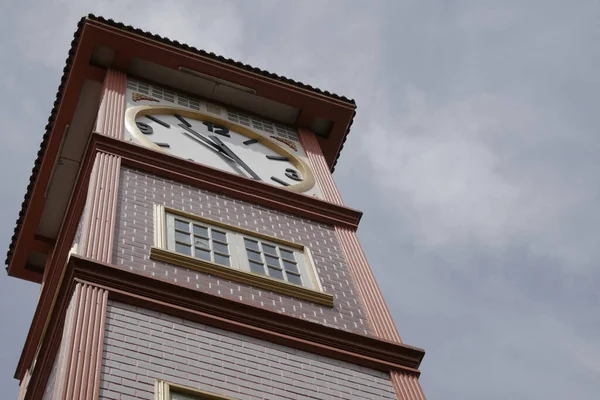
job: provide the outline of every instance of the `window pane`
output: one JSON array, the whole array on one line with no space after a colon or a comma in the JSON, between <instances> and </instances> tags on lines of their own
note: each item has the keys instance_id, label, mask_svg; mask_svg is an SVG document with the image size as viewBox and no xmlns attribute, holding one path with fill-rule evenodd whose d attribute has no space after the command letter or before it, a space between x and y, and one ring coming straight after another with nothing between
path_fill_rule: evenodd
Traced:
<instances>
[{"instance_id":1,"label":"window pane","mask_svg":"<svg viewBox=\"0 0 600 400\"><path fill-rule=\"evenodd\" d=\"M196 237L195 236L194 241L195 246L201 248L209 250L210 249L209 240L207 239L202 238L198 237Z\"/></svg>"},{"instance_id":2,"label":"window pane","mask_svg":"<svg viewBox=\"0 0 600 400\"><path fill-rule=\"evenodd\" d=\"M300 276L292 273L287 273L287 277L289 282L294 284L301 285L302 285L302 281Z\"/></svg>"},{"instance_id":3,"label":"window pane","mask_svg":"<svg viewBox=\"0 0 600 400\"><path fill-rule=\"evenodd\" d=\"M215 241L216 240L223 242L227 242L226 234L224 232L218 231L217 231L213 229L212 232L212 237Z\"/></svg>"},{"instance_id":4,"label":"window pane","mask_svg":"<svg viewBox=\"0 0 600 400\"><path fill-rule=\"evenodd\" d=\"M207 398L203 396L198 394L195 395L193 394L182 393L176 392L177 388L170 387L169 390L171 396L170 400L199 400Z\"/></svg>"},{"instance_id":5,"label":"window pane","mask_svg":"<svg viewBox=\"0 0 600 400\"><path fill-rule=\"evenodd\" d=\"M299 272L297 266L297 264L289 262L290 261L283 260L283 264L286 271L290 271L298 273Z\"/></svg>"},{"instance_id":6,"label":"window pane","mask_svg":"<svg viewBox=\"0 0 600 400\"><path fill-rule=\"evenodd\" d=\"M183 244L177 243L175 245L176 249L175 247L176 252L187 255L191 255L191 246L187 246Z\"/></svg>"},{"instance_id":7,"label":"window pane","mask_svg":"<svg viewBox=\"0 0 600 400\"><path fill-rule=\"evenodd\" d=\"M264 252L267 254L269 254L277 256L276 247L263 243L262 242L262 247Z\"/></svg>"},{"instance_id":8,"label":"window pane","mask_svg":"<svg viewBox=\"0 0 600 400\"><path fill-rule=\"evenodd\" d=\"M258 262L262 263L262 261L260 253L252 252L254 251L247 250L247 253L250 260L258 261Z\"/></svg>"},{"instance_id":9,"label":"window pane","mask_svg":"<svg viewBox=\"0 0 600 400\"><path fill-rule=\"evenodd\" d=\"M223 265L230 266L229 257L230 256L226 256L216 253L214 253L215 263Z\"/></svg>"},{"instance_id":10,"label":"window pane","mask_svg":"<svg viewBox=\"0 0 600 400\"><path fill-rule=\"evenodd\" d=\"M228 246L225 244L223 244L216 242L213 241L213 250L221 253L228 254L229 254L228 250Z\"/></svg>"},{"instance_id":11,"label":"window pane","mask_svg":"<svg viewBox=\"0 0 600 400\"><path fill-rule=\"evenodd\" d=\"M246 238L244 239L246 248L254 250L258 252L260 251L260 250L256 241L250 240Z\"/></svg>"},{"instance_id":12,"label":"window pane","mask_svg":"<svg viewBox=\"0 0 600 400\"><path fill-rule=\"evenodd\" d=\"M288 260L295 261L294 254L293 252L283 249L280 248L281 257Z\"/></svg>"},{"instance_id":13,"label":"window pane","mask_svg":"<svg viewBox=\"0 0 600 400\"><path fill-rule=\"evenodd\" d=\"M177 220L176 218L175 223L175 229L184 231L189 232L189 223L185 221Z\"/></svg>"},{"instance_id":14,"label":"window pane","mask_svg":"<svg viewBox=\"0 0 600 400\"><path fill-rule=\"evenodd\" d=\"M268 265L278 267L280 267L279 259L277 257L273 257L266 254L265 253L265 258Z\"/></svg>"},{"instance_id":15,"label":"window pane","mask_svg":"<svg viewBox=\"0 0 600 400\"><path fill-rule=\"evenodd\" d=\"M196 247L195 250L195 257L206 261L211 261L210 252L211 251L204 250Z\"/></svg>"},{"instance_id":16,"label":"window pane","mask_svg":"<svg viewBox=\"0 0 600 400\"><path fill-rule=\"evenodd\" d=\"M283 271L281 270L269 267L268 270L269 270L269 274L271 277L283 280Z\"/></svg>"},{"instance_id":17,"label":"window pane","mask_svg":"<svg viewBox=\"0 0 600 400\"><path fill-rule=\"evenodd\" d=\"M258 264L251 261L250 264L250 268L252 272L257 273L264 275L265 274L264 267L262 264Z\"/></svg>"},{"instance_id":18,"label":"window pane","mask_svg":"<svg viewBox=\"0 0 600 400\"><path fill-rule=\"evenodd\" d=\"M202 398L197 396L186 394L176 392L171 388L170 390L171 400L199 400Z\"/></svg>"},{"instance_id":19,"label":"window pane","mask_svg":"<svg viewBox=\"0 0 600 400\"><path fill-rule=\"evenodd\" d=\"M194 224L193 226L194 234L200 236L207 238L209 237L208 234L208 228Z\"/></svg>"},{"instance_id":20,"label":"window pane","mask_svg":"<svg viewBox=\"0 0 600 400\"><path fill-rule=\"evenodd\" d=\"M175 233L175 240L178 242L182 242L187 244L191 244L190 241L190 235L186 233L176 232Z\"/></svg>"}]
</instances>

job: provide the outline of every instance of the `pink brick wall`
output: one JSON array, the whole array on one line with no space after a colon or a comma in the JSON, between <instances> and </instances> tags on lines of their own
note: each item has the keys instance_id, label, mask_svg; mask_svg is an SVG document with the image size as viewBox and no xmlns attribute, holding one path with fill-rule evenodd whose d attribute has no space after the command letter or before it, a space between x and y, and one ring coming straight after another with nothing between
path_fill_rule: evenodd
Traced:
<instances>
[{"instance_id":1,"label":"pink brick wall","mask_svg":"<svg viewBox=\"0 0 600 400\"><path fill-rule=\"evenodd\" d=\"M333 228L328 226L267 209L227 197L127 168L121 169L113 262L117 265L143 275L160 277L194 289L330 326L366 335L371 334L361 301L357 297L355 286ZM155 203L211 219L305 245L310 248L324 290L334 296L334 308L328 307L240 284L180 267L150 260L149 254L153 241L153 207Z\"/></svg>"},{"instance_id":2,"label":"pink brick wall","mask_svg":"<svg viewBox=\"0 0 600 400\"><path fill-rule=\"evenodd\" d=\"M385 400L397 399L388 374L278 345L148 310L109 300L105 336L101 382L100 399L113 400L154 399L154 383L157 379L242 400Z\"/></svg>"}]
</instances>

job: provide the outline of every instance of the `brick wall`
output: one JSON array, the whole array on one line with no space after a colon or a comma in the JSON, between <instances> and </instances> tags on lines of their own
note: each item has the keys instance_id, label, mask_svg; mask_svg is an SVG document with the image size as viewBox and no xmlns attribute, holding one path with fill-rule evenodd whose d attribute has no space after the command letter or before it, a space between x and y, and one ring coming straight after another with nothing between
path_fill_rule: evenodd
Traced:
<instances>
[{"instance_id":1,"label":"brick wall","mask_svg":"<svg viewBox=\"0 0 600 400\"><path fill-rule=\"evenodd\" d=\"M116 399L125 400L154 398L154 383L157 379L243 400L269 399L274 400L331 400L375 400L396 399L389 377L384 373L277 345L271 343L109 300L107 315L101 384L100 399Z\"/></svg>"},{"instance_id":2,"label":"brick wall","mask_svg":"<svg viewBox=\"0 0 600 400\"><path fill-rule=\"evenodd\" d=\"M169 280L183 286L309 320L318 323L366 335L371 335L359 297L333 228L328 226L278 212L220 195L130 169L121 169L115 238L114 263L137 273ZM332 308L262 290L184 268L150 260L149 254L153 241L153 207L155 203L211 219L301 244L310 248L323 289L334 296L334 307Z\"/></svg>"}]
</instances>

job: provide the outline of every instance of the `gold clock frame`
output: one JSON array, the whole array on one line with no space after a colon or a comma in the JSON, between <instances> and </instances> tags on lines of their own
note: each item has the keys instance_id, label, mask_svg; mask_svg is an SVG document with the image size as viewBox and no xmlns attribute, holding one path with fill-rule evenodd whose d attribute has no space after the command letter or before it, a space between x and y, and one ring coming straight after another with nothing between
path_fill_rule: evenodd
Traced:
<instances>
[{"instance_id":1,"label":"gold clock frame","mask_svg":"<svg viewBox=\"0 0 600 400\"><path fill-rule=\"evenodd\" d=\"M290 151L283 147L251 128L231 122L203 112L175 107L156 105L144 105L142 106L134 106L127 109L125 113L125 125L134 138L145 146L154 150L165 152L162 148L154 143L143 134L136 125L136 120L139 116L162 114L173 115L178 114L182 116L218 124L226 127L251 139L255 139L265 146L282 156L287 157L294 166L300 173L304 180L296 184L292 184L281 188L298 193L303 193L311 189L315 186L315 178L309 166Z\"/></svg>"}]
</instances>

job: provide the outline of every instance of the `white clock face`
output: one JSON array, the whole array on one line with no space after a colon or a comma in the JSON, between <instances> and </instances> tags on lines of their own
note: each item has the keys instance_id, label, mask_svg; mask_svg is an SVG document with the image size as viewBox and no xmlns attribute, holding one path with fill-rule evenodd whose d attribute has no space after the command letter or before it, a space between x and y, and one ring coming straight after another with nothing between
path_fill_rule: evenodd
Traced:
<instances>
[{"instance_id":1,"label":"white clock face","mask_svg":"<svg viewBox=\"0 0 600 400\"><path fill-rule=\"evenodd\" d=\"M143 106L130 108L126 120L129 130L137 141L149 147L169 153L179 157L252 179L297 192L304 192L314 187L314 179L310 170L304 162L277 144L245 127L207 115L187 110L168 107L156 107Z\"/></svg>"}]
</instances>

